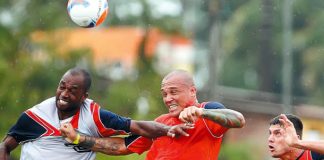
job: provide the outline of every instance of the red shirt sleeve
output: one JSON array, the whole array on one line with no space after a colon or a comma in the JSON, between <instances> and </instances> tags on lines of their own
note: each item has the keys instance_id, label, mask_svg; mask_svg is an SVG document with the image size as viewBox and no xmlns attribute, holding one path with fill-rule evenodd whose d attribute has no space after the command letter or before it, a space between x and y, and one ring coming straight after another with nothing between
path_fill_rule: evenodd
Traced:
<instances>
[{"instance_id":1,"label":"red shirt sleeve","mask_svg":"<svg viewBox=\"0 0 324 160\"><path fill-rule=\"evenodd\" d=\"M147 138L140 136L135 135L133 136L127 137L125 140L126 145L127 149L135 153L141 154L146 151L150 149L151 146L153 141L152 140L152 139Z\"/></svg>"},{"instance_id":2,"label":"red shirt sleeve","mask_svg":"<svg viewBox=\"0 0 324 160\"><path fill-rule=\"evenodd\" d=\"M207 119L203 119L204 124L205 122L206 127L211 134L215 137L220 137L229 129L227 128L222 126L212 121Z\"/></svg>"},{"instance_id":3,"label":"red shirt sleeve","mask_svg":"<svg viewBox=\"0 0 324 160\"><path fill-rule=\"evenodd\" d=\"M205 118L201 120L203 121L203 122L206 126L206 127L211 134L215 137L220 137L229 129L227 128L222 126L217 123L214 122ZM216 102L203 102L200 107L207 109L226 109L223 104Z\"/></svg>"}]
</instances>

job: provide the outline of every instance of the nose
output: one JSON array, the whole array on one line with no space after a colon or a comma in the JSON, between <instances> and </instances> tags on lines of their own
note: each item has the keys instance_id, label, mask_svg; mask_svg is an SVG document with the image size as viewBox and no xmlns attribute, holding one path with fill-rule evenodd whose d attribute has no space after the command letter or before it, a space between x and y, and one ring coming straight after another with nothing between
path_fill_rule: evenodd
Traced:
<instances>
[{"instance_id":1,"label":"nose","mask_svg":"<svg viewBox=\"0 0 324 160\"><path fill-rule=\"evenodd\" d=\"M174 98L173 97L173 96L169 94L167 95L166 95L164 99L166 103L168 103L172 102Z\"/></svg>"},{"instance_id":2,"label":"nose","mask_svg":"<svg viewBox=\"0 0 324 160\"><path fill-rule=\"evenodd\" d=\"M68 89L67 91L66 89L62 91L61 94L62 97L68 97L69 93L68 95Z\"/></svg>"},{"instance_id":3,"label":"nose","mask_svg":"<svg viewBox=\"0 0 324 160\"><path fill-rule=\"evenodd\" d=\"M268 138L268 142L273 142L274 140L273 141L273 136L270 134Z\"/></svg>"}]
</instances>

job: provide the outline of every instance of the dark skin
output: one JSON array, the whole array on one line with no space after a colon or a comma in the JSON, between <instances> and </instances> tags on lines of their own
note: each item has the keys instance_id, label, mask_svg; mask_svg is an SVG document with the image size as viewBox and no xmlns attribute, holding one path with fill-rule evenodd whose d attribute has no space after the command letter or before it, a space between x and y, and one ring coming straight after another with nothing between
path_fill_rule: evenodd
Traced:
<instances>
[{"instance_id":1,"label":"dark skin","mask_svg":"<svg viewBox=\"0 0 324 160\"><path fill-rule=\"evenodd\" d=\"M76 114L84 101L88 97L88 93L85 88L84 76L81 72L72 74L69 70L63 76L60 82L56 91L56 106L58 110L58 116L60 120L62 120L71 117ZM180 135L189 136L184 130L190 128L185 126L175 126L171 127L156 122L150 121L137 121L131 120L130 129L132 133L140 135L151 138L155 138L161 136L175 136ZM18 142L11 136L7 135L4 139L0 145L0 160L6 160L9 158L10 152L18 146Z\"/></svg>"},{"instance_id":2,"label":"dark skin","mask_svg":"<svg viewBox=\"0 0 324 160\"><path fill-rule=\"evenodd\" d=\"M76 114L79 109L81 105L88 96L88 92L85 91L84 81L84 77L80 74L71 76L73 75L66 73L62 78L58 86L56 93L56 104L58 111L58 115L60 120L68 118Z\"/></svg>"},{"instance_id":3,"label":"dark skin","mask_svg":"<svg viewBox=\"0 0 324 160\"><path fill-rule=\"evenodd\" d=\"M6 136L3 141L4 142L0 143L0 158L1 160L5 160L9 159L10 152L18 146L18 144L16 140L12 137L10 136Z\"/></svg>"},{"instance_id":4,"label":"dark skin","mask_svg":"<svg viewBox=\"0 0 324 160\"><path fill-rule=\"evenodd\" d=\"M82 75L83 74L79 74L72 76L68 71L62 78L60 82L56 91L56 106L58 110L58 116L60 120L68 118L74 115L79 109L83 101L88 97L88 93L85 91L84 86L84 79ZM8 159L9 157L10 152L14 149L19 145L17 141L11 136L7 135L4 139L2 143L0 145L0 159L3 160Z\"/></svg>"}]
</instances>

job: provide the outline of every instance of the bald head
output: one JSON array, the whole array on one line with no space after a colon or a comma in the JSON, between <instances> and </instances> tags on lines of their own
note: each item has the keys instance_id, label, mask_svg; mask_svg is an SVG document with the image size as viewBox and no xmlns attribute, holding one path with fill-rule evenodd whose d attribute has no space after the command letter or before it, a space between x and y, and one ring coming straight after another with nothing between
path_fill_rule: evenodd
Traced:
<instances>
[{"instance_id":1,"label":"bald head","mask_svg":"<svg viewBox=\"0 0 324 160\"><path fill-rule=\"evenodd\" d=\"M91 78L90 73L84 69L80 68L72 68L68 70L64 75L68 75L69 74L73 76L81 75L83 78L84 83L83 85L85 92L88 92L91 86L91 80L92 82Z\"/></svg>"},{"instance_id":2,"label":"bald head","mask_svg":"<svg viewBox=\"0 0 324 160\"><path fill-rule=\"evenodd\" d=\"M177 82L177 83L185 85L189 87L194 86L194 81L192 75L188 72L184 70L176 70L174 71L173 71L168 74L163 78L162 83L161 85L163 86L168 83L172 81L173 82Z\"/></svg>"}]
</instances>

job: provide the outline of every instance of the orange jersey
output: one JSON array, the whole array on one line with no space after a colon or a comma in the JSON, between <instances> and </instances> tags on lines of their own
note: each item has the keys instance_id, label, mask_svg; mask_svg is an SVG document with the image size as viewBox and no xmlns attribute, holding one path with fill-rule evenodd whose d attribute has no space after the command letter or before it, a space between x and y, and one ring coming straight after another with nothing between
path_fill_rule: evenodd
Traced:
<instances>
[{"instance_id":1,"label":"orange jersey","mask_svg":"<svg viewBox=\"0 0 324 160\"><path fill-rule=\"evenodd\" d=\"M190 136L188 137L182 136L177 138L173 138L165 136L157 138L152 141L152 140L146 138L140 137L132 142L127 148L132 151L137 153L141 153L149 149L148 154L147 152L146 160L186 160L190 159L209 160L217 160L219 152L221 146L222 138L223 134L227 131L227 128L223 127L216 123L206 119L200 118L195 123L195 128L187 131ZM171 126L183 123L177 118L172 117L167 114L157 117L156 121ZM215 109L219 108L223 109L224 108L220 103L221 107L216 107ZM205 102L199 107L204 107Z\"/></svg>"}]
</instances>

